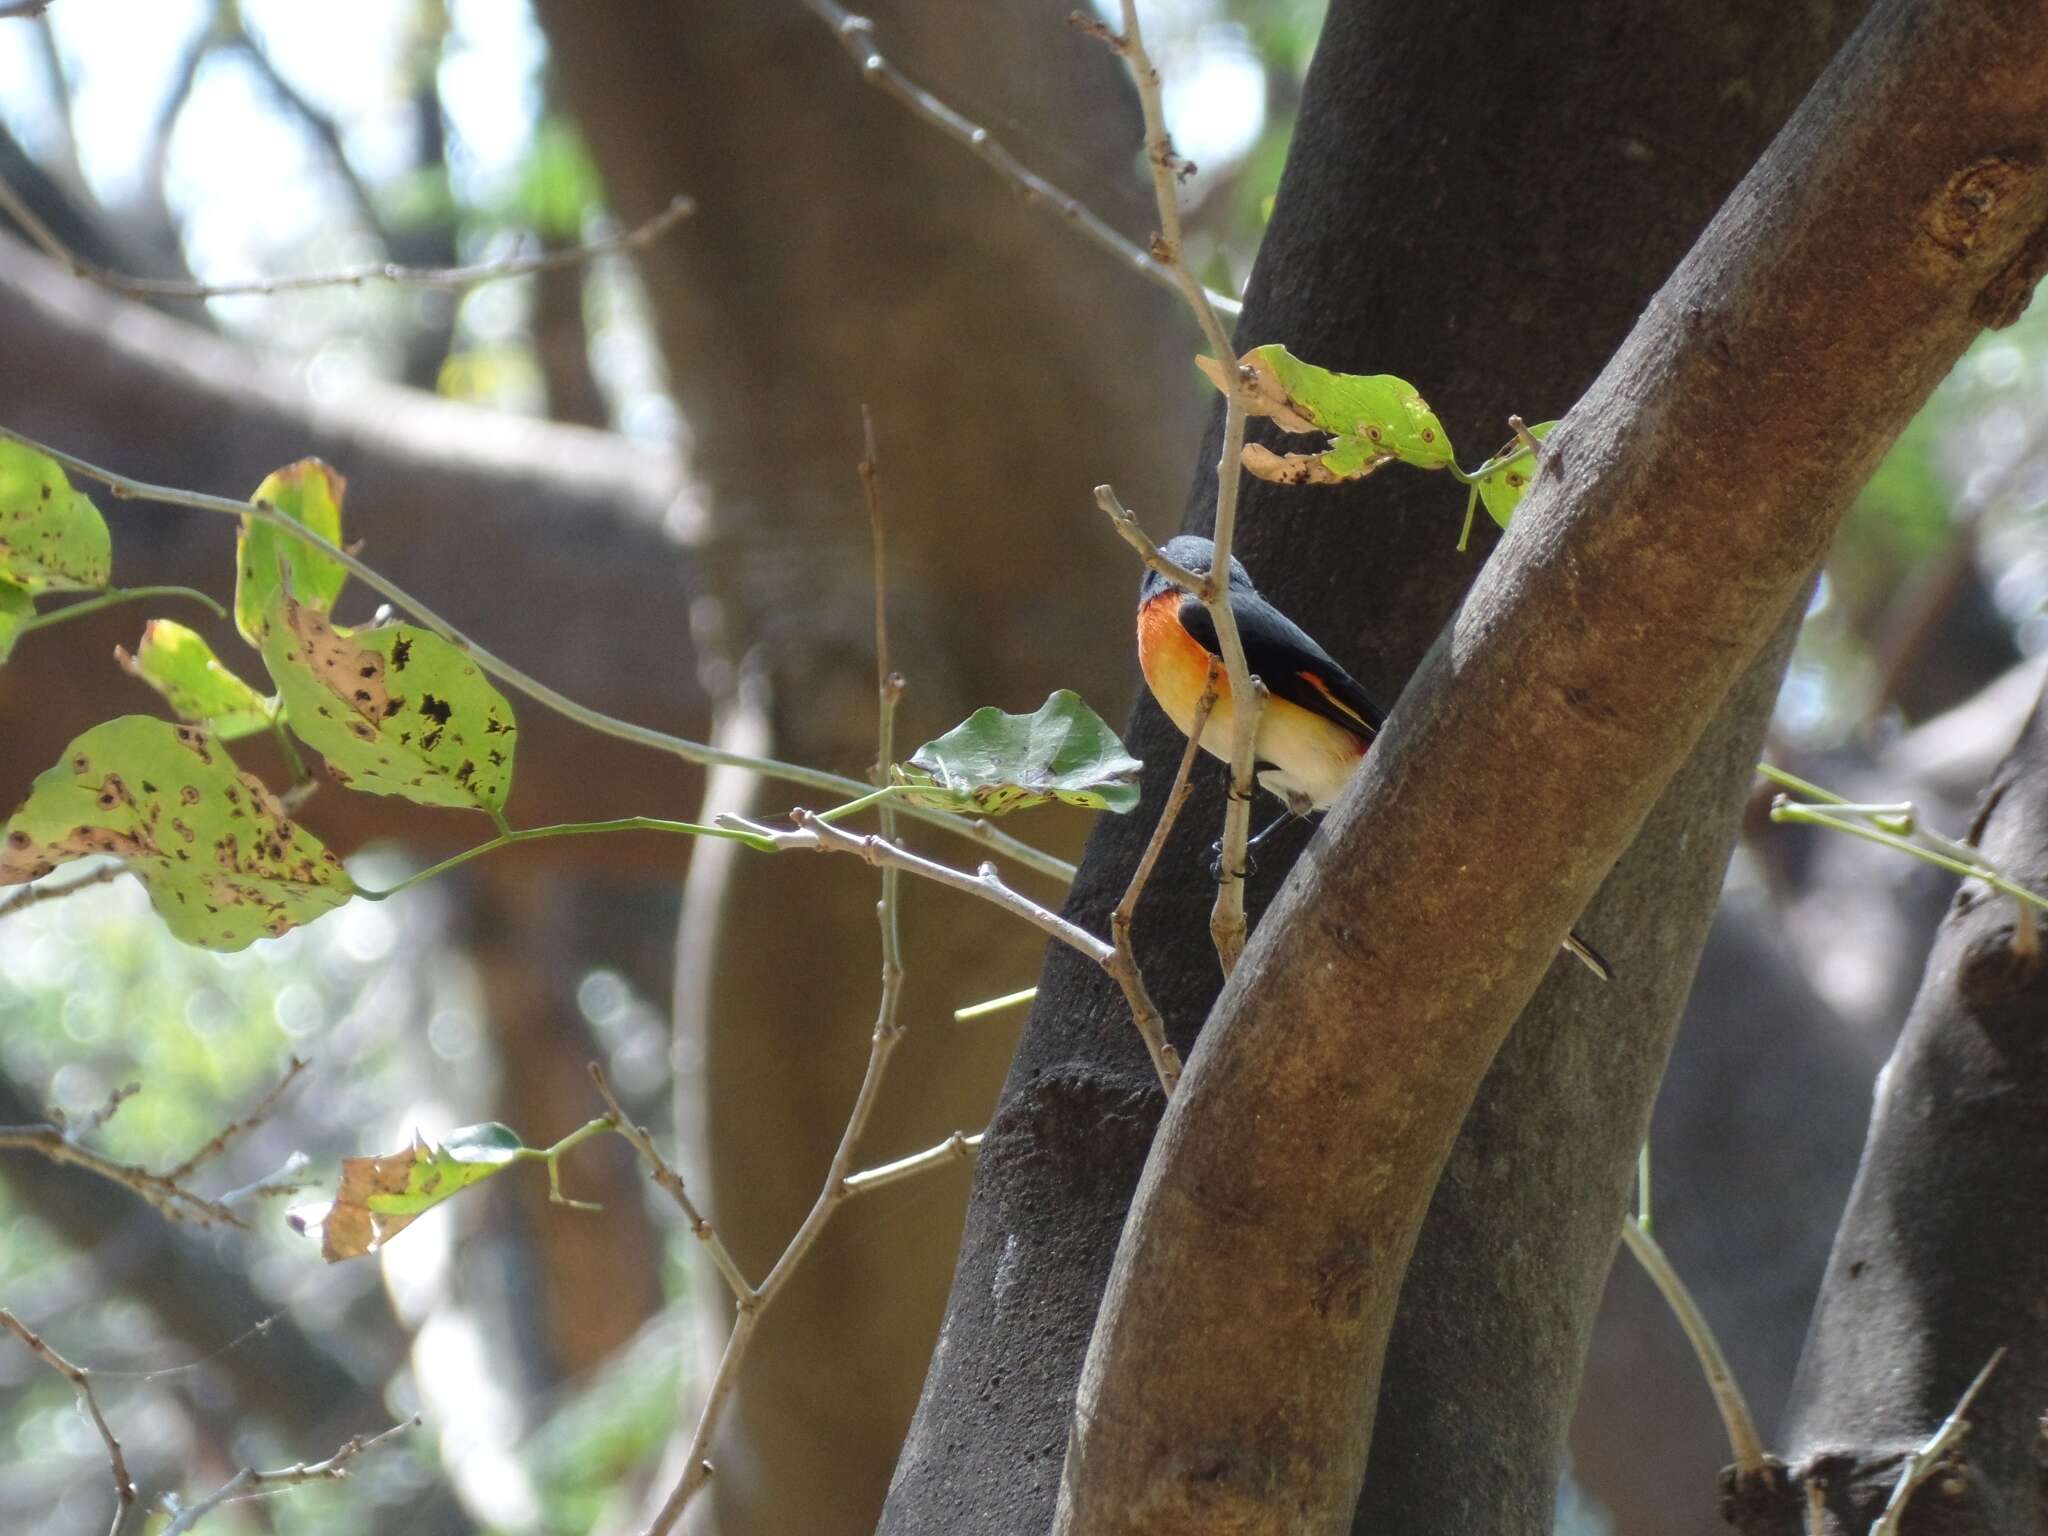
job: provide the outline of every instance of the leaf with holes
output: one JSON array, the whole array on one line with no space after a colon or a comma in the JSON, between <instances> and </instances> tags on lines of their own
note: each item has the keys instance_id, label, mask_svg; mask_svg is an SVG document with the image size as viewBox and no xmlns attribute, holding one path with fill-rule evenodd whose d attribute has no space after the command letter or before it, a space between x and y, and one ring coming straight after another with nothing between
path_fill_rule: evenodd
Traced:
<instances>
[{"instance_id":1,"label":"leaf with holes","mask_svg":"<svg viewBox=\"0 0 2048 1536\"><path fill-rule=\"evenodd\" d=\"M113 855L143 882L157 911L179 939L215 950L238 951L260 937L277 936L347 902L355 888L338 859L288 817L258 779L239 771L220 745L198 728L138 714L102 723L72 741L59 764L40 775L0 836L0 886L38 879L66 861L96 855Z\"/></svg>"},{"instance_id":2,"label":"leaf with holes","mask_svg":"<svg viewBox=\"0 0 2048 1536\"><path fill-rule=\"evenodd\" d=\"M347 570L332 557L266 523L244 515L237 541L237 581L234 605L237 629L253 645L262 645L266 613L280 587L280 559L289 573L289 589L298 600L323 613L330 611L347 579ZM346 483L340 474L317 458L307 458L269 475L249 499L273 506L279 513L338 546L341 540L341 509Z\"/></svg>"},{"instance_id":3,"label":"leaf with holes","mask_svg":"<svg viewBox=\"0 0 2048 1536\"><path fill-rule=\"evenodd\" d=\"M1476 484L1480 498L1490 516L1502 528L1507 528L1515 510L1533 480L1536 467L1535 457L1526 446L1515 453L1516 440L1509 440L1491 462L1493 467L1477 479ZM1527 431L1539 442L1547 438L1558 423L1549 421L1530 426Z\"/></svg>"},{"instance_id":4,"label":"leaf with holes","mask_svg":"<svg viewBox=\"0 0 2048 1536\"><path fill-rule=\"evenodd\" d=\"M111 576L111 540L99 511L85 495L73 489L62 467L47 455L12 441L0 441L0 577L30 593L96 590L106 586Z\"/></svg>"},{"instance_id":5,"label":"leaf with holes","mask_svg":"<svg viewBox=\"0 0 2048 1536\"><path fill-rule=\"evenodd\" d=\"M135 654L117 646L115 658L124 669L157 691L183 720L207 727L221 741L238 739L268 729L274 706L222 663L202 636L170 620L153 620L146 626Z\"/></svg>"},{"instance_id":6,"label":"leaf with holes","mask_svg":"<svg viewBox=\"0 0 2048 1536\"><path fill-rule=\"evenodd\" d=\"M323 1257L331 1263L374 1253L425 1211L531 1155L514 1132L502 1124L488 1123L455 1130L437 1145L417 1136L409 1147L390 1154L344 1159L332 1204L291 1212L291 1223L302 1232L321 1226Z\"/></svg>"},{"instance_id":7,"label":"leaf with holes","mask_svg":"<svg viewBox=\"0 0 2048 1536\"><path fill-rule=\"evenodd\" d=\"M1113 730L1071 690L1059 690L1033 715L1009 714L987 706L936 740L926 743L892 773L893 782L908 789L904 797L914 803L952 811L997 815L1054 800L1122 814L1139 804L1136 777L1143 764L1131 757Z\"/></svg>"},{"instance_id":8,"label":"leaf with holes","mask_svg":"<svg viewBox=\"0 0 2048 1536\"><path fill-rule=\"evenodd\" d=\"M1328 446L1314 452L1281 454L1256 443L1245 446L1244 467L1257 477L1285 484L1330 484L1359 479L1396 460L1424 469L1444 469L1455 461L1445 429L1413 386L1393 375L1355 375L1332 372L1296 358L1284 347L1273 343L1246 352L1239 361L1249 414L1271 418L1284 432L1327 434ZM1214 359L1202 357L1197 365L1218 389L1227 389L1224 370Z\"/></svg>"},{"instance_id":9,"label":"leaf with holes","mask_svg":"<svg viewBox=\"0 0 2048 1536\"><path fill-rule=\"evenodd\" d=\"M501 812L511 784L517 728L510 705L465 653L429 630L403 624L353 630L334 625L317 609L279 591L266 614L262 655L283 700L290 729L324 757L337 780L368 793L400 795L417 803Z\"/></svg>"},{"instance_id":10,"label":"leaf with holes","mask_svg":"<svg viewBox=\"0 0 2048 1536\"><path fill-rule=\"evenodd\" d=\"M10 581L0 580L0 664L5 662L29 621L34 617L33 597L27 590Z\"/></svg>"}]
</instances>

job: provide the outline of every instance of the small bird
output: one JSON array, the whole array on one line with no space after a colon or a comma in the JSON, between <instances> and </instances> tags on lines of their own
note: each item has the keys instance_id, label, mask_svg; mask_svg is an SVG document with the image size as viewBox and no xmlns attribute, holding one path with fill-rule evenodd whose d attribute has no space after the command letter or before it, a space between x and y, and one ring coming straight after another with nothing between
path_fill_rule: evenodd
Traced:
<instances>
[{"instance_id":1,"label":"small bird","mask_svg":"<svg viewBox=\"0 0 2048 1536\"><path fill-rule=\"evenodd\" d=\"M1259 783L1285 803L1286 812L1251 841L1256 842L1290 817L1327 811L1348 782L1387 717L1362 687L1310 636L1258 593L1246 568L1233 557L1227 591L1250 671L1269 691L1253 747ZM1184 735L1190 732L1214 662L1222 660L1213 620L1202 602L1148 568L1140 588L1136 635L1142 672L1157 703ZM1201 747L1228 763L1233 730L1233 707L1228 679L1219 669L1216 698L1202 732ZM1208 538L1183 534L1163 546L1164 556L1199 576L1210 572L1215 548ZM1604 981L1613 979L1609 965L1574 932L1562 945Z\"/></svg>"}]
</instances>

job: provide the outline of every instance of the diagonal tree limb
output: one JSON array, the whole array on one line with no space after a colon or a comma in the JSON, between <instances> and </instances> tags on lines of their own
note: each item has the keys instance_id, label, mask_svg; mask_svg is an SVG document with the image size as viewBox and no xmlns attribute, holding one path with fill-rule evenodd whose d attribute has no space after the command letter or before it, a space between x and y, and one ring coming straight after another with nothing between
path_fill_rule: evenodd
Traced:
<instances>
[{"instance_id":1,"label":"diagonal tree limb","mask_svg":"<svg viewBox=\"0 0 2048 1536\"><path fill-rule=\"evenodd\" d=\"M2048 169L2038 148L2048 101L2048 18L2030 7L1884 4L1873 13L1671 280L1600 380L1549 441L1562 472L1545 476L1331 819L1328 839L1298 868L1225 991L1165 1122L1134 1206L1084 1371L1056 1531L1344 1530L1362 1478L1387 1330L1428 1197L1482 1075L1565 931L1732 684L1776 627L1880 453L1981 326L2015 319L2048 259ZM1494 945L1471 944L1462 917L1494 914Z\"/></svg>"}]
</instances>

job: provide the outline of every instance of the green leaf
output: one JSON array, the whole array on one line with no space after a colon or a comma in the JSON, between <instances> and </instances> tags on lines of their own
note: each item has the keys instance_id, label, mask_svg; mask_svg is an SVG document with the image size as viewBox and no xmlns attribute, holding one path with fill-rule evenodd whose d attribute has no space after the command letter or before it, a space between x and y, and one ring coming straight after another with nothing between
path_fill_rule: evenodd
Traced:
<instances>
[{"instance_id":1,"label":"green leaf","mask_svg":"<svg viewBox=\"0 0 2048 1536\"><path fill-rule=\"evenodd\" d=\"M265 614L280 586L280 557L290 573L290 590L298 600L323 613L330 611L347 579L347 569L326 554L268 524L245 515L237 541L237 582L234 607L238 631L253 645L262 645ZM341 509L346 483L340 474L318 459L307 458L269 475L253 494L250 501L268 503L280 513L338 546L341 541Z\"/></svg>"},{"instance_id":2,"label":"green leaf","mask_svg":"<svg viewBox=\"0 0 2048 1536\"><path fill-rule=\"evenodd\" d=\"M1476 480L1478 493L1488 513L1501 528L1507 527L1517 506L1532 482L1536 466L1535 456L1525 446L1518 452L1514 452L1516 440L1510 440L1492 462L1495 466ZM1546 438L1558 423L1554 420L1531 425L1527 430L1539 442Z\"/></svg>"},{"instance_id":3,"label":"green leaf","mask_svg":"<svg viewBox=\"0 0 2048 1536\"><path fill-rule=\"evenodd\" d=\"M316 1217L323 1226L323 1256L330 1262L372 1254L425 1211L492 1176L528 1154L511 1128L494 1122L457 1129L437 1145L416 1136L411 1146L390 1154L344 1159L334 1201ZM294 1225L311 1225L311 1221L295 1213Z\"/></svg>"},{"instance_id":4,"label":"green leaf","mask_svg":"<svg viewBox=\"0 0 2048 1536\"><path fill-rule=\"evenodd\" d=\"M33 597L27 590L10 581L0 580L0 664L5 662L34 612Z\"/></svg>"},{"instance_id":5,"label":"green leaf","mask_svg":"<svg viewBox=\"0 0 2048 1536\"><path fill-rule=\"evenodd\" d=\"M1248 412L1271 419L1284 430L1297 433L1321 432L1328 436L1328 448L1317 452L1283 455L1257 444L1246 445L1243 464L1253 475L1282 483L1335 483L1362 478L1396 459L1422 469L1443 469L1455 462L1452 447L1440 422L1412 385L1393 375L1353 375L1333 372L1295 358L1283 345L1271 344L1246 352L1238 362L1250 374L1241 381L1249 389ZM1198 358L1198 366L1219 389L1227 388L1223 368L1212 358Z\"/></svg>"},{"instance_id":6,"label":"green leaf","mask_svg":"<svg viewBox=\"0 0 2048 1536\"><path fill-rule=\"evenodd\" d=\"M48 456L13 441L0 441L0 577L31 593L96 590L106 586L111 576L111 540L101 514L86 496L72 488L62 467Z\"/></svg>"},{"instance_id":7,"label":"green leaf","mask_svg":"<svg viewBox=\"0 0 2048 1536\"><path fill-rule=\"evenodd\" d=\"M986 706L938 739L925 744L891 773L895 783L910 787L904 798L918 805L994 816L1054 800L1122 814L1136 807L1140 798L1136 777L1143 764L1131 757L1113 730L1071 690L1059 690L1034 714L1017 716Z\"/></svg>"},{"instance_id":8,"label":"green leaf","mask_svg":"<svg viewBox=\"0 0 2048 1536\"><path fill-rule=\"evenodd\" d=\"M59 764L37 777L26 800L6 825L0 848L0 886L38 879L66 861L96 855L116 856L146 887L156 910L179 939L215 950L238 951L262 936L277 936L346 902L355 890L345 868L318 841L292 823L260 781L238 770L223 748L200 729L138 714L103 723L72 740Z\"/></svg>"},{"instance_id":9,"label":"green leaf","mask_svg":"<svg viewBox=\"0 0 2048 1536\"><path fill-rule=\"evenodd\" d=\"M320 610L279 592L266 613L262 655L282 698L291 730L323 756L337 780L370 793L399 795L418 803L501 812L511 785L516 726L510 705L464 652L430 631L404 623L352 631L332 624Z\"/></svg>"},{"instance_id":10,"label":"green leaf","mask_svg":"<svg viewBox=\"0 0 2048 1536\"><path fill-rule=\"evenodd\" d=\"M238 739L268 729L275 706L222 664L203 637L188 628L169 620L153 620L147 625L134 655L117 646L115 659L124 669L156 690L183 720L205 726L222 741Z\"/></svg>"}]
</instances>

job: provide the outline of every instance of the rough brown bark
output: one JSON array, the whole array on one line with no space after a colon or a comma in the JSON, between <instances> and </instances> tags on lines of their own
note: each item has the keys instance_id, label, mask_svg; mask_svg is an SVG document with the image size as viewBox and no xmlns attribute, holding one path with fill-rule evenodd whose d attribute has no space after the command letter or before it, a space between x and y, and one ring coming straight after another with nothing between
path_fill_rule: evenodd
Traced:
<instances>
[{"instance_id":1,"label":"rough brown bark","mask_svg":"<svg viewBox=\"0 0 2048 1536\"><path fill-rule=\"evenodd\" d=\"M1294 149L1249 294L1241 344L1278 340L1330 366L1403 372L1423 388L1461 445L1492 447L1508 409L1544 415L1583 391L1660 282L1810 84L1847 22L1814 14L1787 28L1777 7L1743 3L1648 13L1636 6L1585 4L1565 14L1502 4L1438 11L1342 2L1332 7L1305 94ZM1585 1076L1653 1082L1725 854L1722 838L1694 838L1674 815L1585 920L1623 967L1623 985L1589 999L1569 965L1531 1009L1525 1042L1499 1063L1434 1213L1418 1271L1461 1279L1403 1295L1402 1350L1389 1364L1388 1395L1433 1433L1512 1434L1547 1450L1524 1459L1508 1448L1457 1490L1493 1513L1547 1529L1557 1440L1583 1348L1579 1298L1596 1287L1611 1244L1551 1270L1490 1268L1523 1229L1522 1209L1575 1213L1559 1234L1581 1231L1579 1184L1611 1173L1643 1112L1634 1088L1604 1097L1599 1137L1585 1124ZM887 1510L889 1532L1042 1531L1049 1518L1075 1376L1158 1102L1114 986L1056 952L984 1154L945 1333ZM1265 588L1383 697L1391 699L1452 610L1478 562L1453 554L1456 496L1442 481L1394 472L1322 495L1248 485L1240 548ZM1139 914L1138 945L1154 992L1185 1049L1218 987L1204 922L1211 889L1200 872L1220 807L1206 777ZM1360 1520L1403 1530L1426 1516L1457 1526L1438 1455L1392 1441ZM1150 828L1138 818L1097 828L1069 912L1100 925ZM1147 705L1132 727L1155 805L1177 758L1169 726ZM1492 1285L1489 1367L1470 1380L1455 1369L1470 1295ZM1263 852L1252 903L1268 900L1300 837ZM1561 1120L1586 1137L1543 1141L1533 1127ZM1203 474L1190 516L1204 525L1214 478ZM1726 768L1740 725L1701 758ZM1492 907L1472 914L1469 942L1484 946ZM1531 73L1514 61L1541 53L1548 65Z\"/></svg>"},{"instance_id":2,"label":"rough brown bark","mask_svg":"<svg viewBox=\"0 0 2048 1536\"><path fill-rule=\"evenodd\" d=\"M1884 4L1866 21L1551 442L1553 463L1455 623L1434 648L1377 748L1246 953L1164 1122L1129 1222L1084 1372L1055 1530L1344 1530L1364 1468L1393 1301L1432 1187L1486 1067L1570 922L1819 558L1843 509L1894 435L1981 325L2013 319L2048 259L2048 183L2039 126L2048 107L2048 21L2031 6ZM1459 931L1465 913L1494 913L1494 945L1476 948Z\"/></svg>"},{"instance_id":3,"label":"rough brown bark","mask_svg":"<svg viewBox=\"0 0 2048 1536\"><path fill-rule=\"evenodd\" d=\"M2048 977L2037 945L2019 939L2016 903L1974 880L1961 888L1942 924L1903 1034L1882 1076L1861 1167L1839 1230L1795 1384L1786 1449L1793 1473L1776 1498L1737 1502L1737 1524L1745 1532L1795 1532L1804 1528L1807 1484L1824 1484L1830 1531L1868 1530L1897 1483L1903 1459L1927 1441L1995 1350L2006 1354L1966 1416L1972 1429L1910 1507L1906 1529L2035 1536L2048 1529L2048 1484L2043 1484L2041 1414L2048 1397L2048 1330L2039 1301L2048 1288L2048 1103ZM1988 787L1970 838L2002 871L2033 890L2048 888L2048 709L2038 702L2024 732Z\"/></svg>"},{"instance_id":4,"label":"rough brown bark","mask_svg":"<svg viewBox=\"0 0 2048 1536\"><path fill-rule=\"evenodd\" d=\"M861 775L876 751L869 538L855 474L864 402L876 419L892 576L892 662L909 679L896 739L907 750L984 703L1029 710L1060 685L1113 709L1126 685L1128 570L1089 493L1104 478L1152 506L1187 449L1199 400L1188 364L1193 332L1168 297L1115 267L864 80L828 30L794 0L684 7L660 0L541 4L561 81L625 220L687 191L699 213L648 265L649 289L707 505L708 591L723 651L757 683L753 708L734 704L725 725L784 756ZM711 854L688 884L678 1009L679 1131L729 1245L758 1277L815 1195L862 1069L877 983L873 873L850 862L738 859ZM962 1177L950 1175L853 1205L836 1217L759 1335L713 1458L719 1471L693 1515L729 1529L851 1533L870 1529L928 1356L956 1243ZM1063 24L1071 0L968 6L925 0L874 7L879 43L892 59L982 120L1139 238L1146 229L1136 115L1113 57ZM981 1126L1010 1045L1011 1020L953 1027L945 1010L1022 986L1039 967L1041 940L1003 915L928 889L905 892L905 1041L867 1139L878 1160ZM721 777L708 803L778 813L793 796ZM1048 815L1021 829L1036 840L1074 844L1076 822ZM724 1334L723 1297L707 1278L711 1333Z\"/></svg>"}]
</instances>

